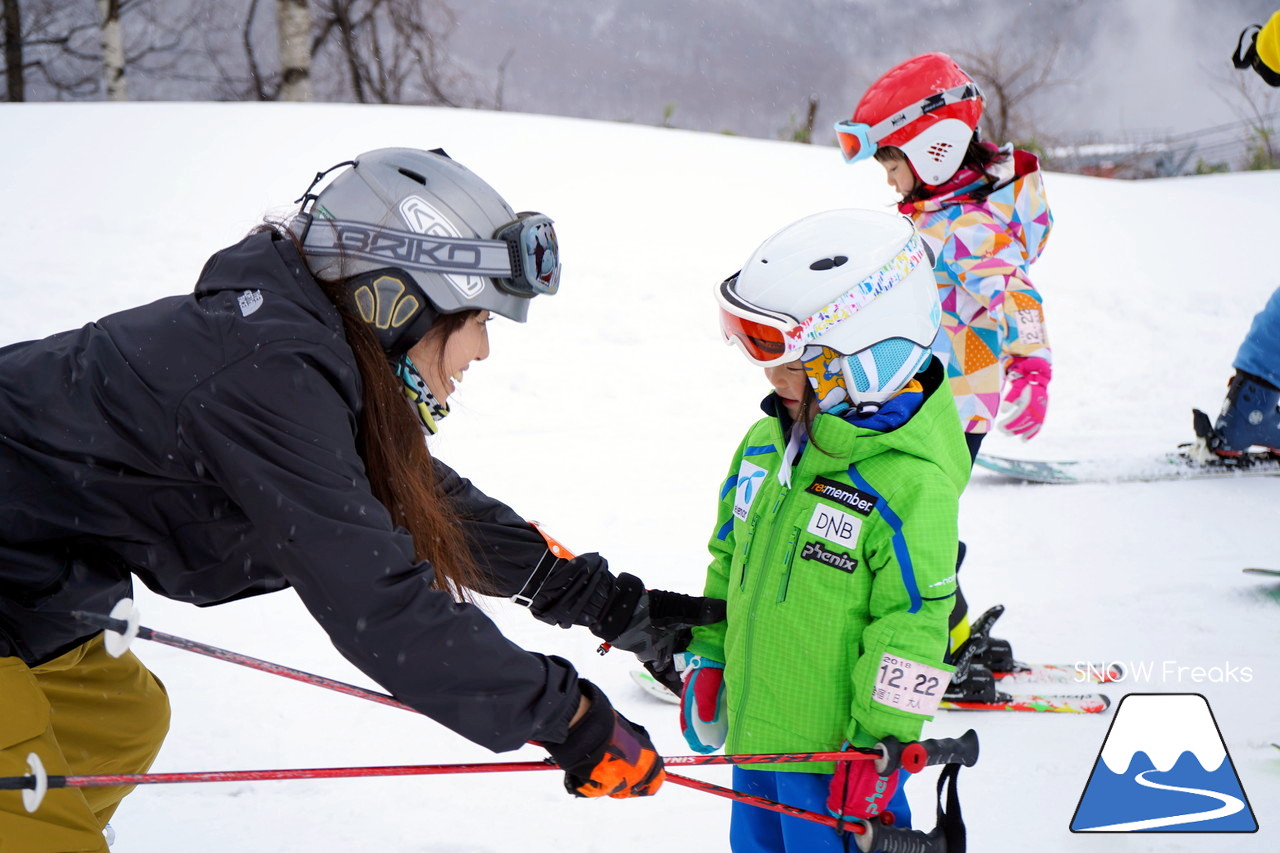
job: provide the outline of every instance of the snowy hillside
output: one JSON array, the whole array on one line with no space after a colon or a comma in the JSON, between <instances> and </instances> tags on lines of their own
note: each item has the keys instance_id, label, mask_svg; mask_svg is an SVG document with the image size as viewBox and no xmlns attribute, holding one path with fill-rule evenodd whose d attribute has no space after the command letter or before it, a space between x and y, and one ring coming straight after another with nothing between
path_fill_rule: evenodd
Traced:
<instances>
[{"instance_id":1,"label":"snowy hillside","mask_svg":"<svg viewBox=\"0 0 1280 853\"><path fill-rule=\"evenodd\" d=\"M817 209L888 206L893 199L877 164L844 165L833 149L572 119L399 107L156 104L0 105L0 345L80 325L115 310L190 289L207 255L239 238L266 212L285 212L317 171L372 147L441 146L496 186L518 209L540 209L555 218L567 261L560 294L535 301L528 324L491 323L492 357L472 370L433 450L484 489L546 525L572 550L596 550L653 586L700 590L717 491L730 456L767 388L761 372L719 341L711 289L777 228ZM1038 662L1123 661L1150 673L1108 689L1115 701L1127 692L1196 692L1206 695L1261 828L1257 835L1072 835L1067 828L1108 727L1110 716L941 714L925 733L940 737L978 728L983 756L959 781L974 851L1259 851L1276 849L1280 826L1280 685L1280 584L1240 574L1242 565L1279 566L1280 484L1275 478L1063 487L1020 485L978 471L962 501L961 531L970 548L962 580L975 612L1001 601L1009 608L996 633L1012 640L1017 657ZM1191 437L1191 406L1217 411L1239 340L1275 285L1280 172L1126 183L1050 174L1046 183L1058 224L1033 278L1043 293L1056 362L1048 426L1032 444L992 437L985 449L1024 457L1065 458L1163 450ZM578 851L727 850L728 802L671 785L650 801L577 802L564 794L556 773L150 787L133 793L116 814L117 853L245 851ZM421 717L142 642L135 649L171 690L175 721L155 771L487 761L497 758ZM144 625L354 683L371 684L341 659L290 592L202 611L139 592ZM632 688L624 653L598 657L586 631L560 632L494 601L488 608L517 643L572 659L670 754L687 754L673 709ZM932 771L909 787L920 823L931 824ZM692 774L727 784L727 771Z\"/></svg>"}]
</instances>

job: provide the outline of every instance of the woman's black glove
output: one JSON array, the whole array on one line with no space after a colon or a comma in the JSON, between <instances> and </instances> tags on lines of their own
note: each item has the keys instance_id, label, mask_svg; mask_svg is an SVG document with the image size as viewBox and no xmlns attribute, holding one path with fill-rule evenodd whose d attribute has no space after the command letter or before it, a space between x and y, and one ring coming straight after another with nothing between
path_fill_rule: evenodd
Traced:
<instances>
[{"instance_id":1,"label":"woman's black glove","mask_svg":"<svg viewBox=\"0 0 1280 853\"><path fill-rule=\"evenodd\" d=\"M725 604L722 600L658 590L646 590L638 577L625 573L614 576L608 569L607 562L597 553L588 553L568 560L556 558L549 550L514 601L529 607L537 619L566 628L572 625L585 625L598 637L614 646L634 653L655 678L679 695L681 682L674 670L673 655L685 650L691 639L690 627L715 623L724 620Z\"/></svg>"},{"instance_id":2,"label":"woman's black glove","mask_svg":"<svg viewBox=\"0 0 1280 853\"><path fill-rule=\"evenodd\" d=\"M611 645L634 653L652 676L678 696L682 688L681 679L674 666L674 655L685 650L692 639L691 627L712 624L724 620L726 606L724 600L699 596L693 596L662 590L648 590L641 595L632 612L631 618L625 629L610 641Z\"/></svg>"},{"instance_id":3,"label":"woman's black glove","mask_svg":"<svg viewBox=\"0 0 1280 853\"><path fill-rule=\"evenodd\" d=\"M665 779L662 758L657 752L644 728L628 720L613 709L607 697L591 682L579 678L578 684L582 694L590 703L582 718L570 728L566 740L559 744L541 743L558 766L565 771L565 788L575 796L623 798L654 795Z\"/></svg>"}]
</instances>

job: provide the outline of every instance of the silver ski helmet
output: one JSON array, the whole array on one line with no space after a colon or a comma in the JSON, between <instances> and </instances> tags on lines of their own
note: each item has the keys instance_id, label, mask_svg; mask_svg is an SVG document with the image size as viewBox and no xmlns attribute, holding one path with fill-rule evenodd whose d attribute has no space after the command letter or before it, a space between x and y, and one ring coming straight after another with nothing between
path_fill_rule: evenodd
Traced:
<instances>
[{"instance_id":1,"label":"silver ski helmet","mask_svg":"<svg viewBox=\"0 0 1280 853\"><path fill-rule=\"evenodd\" d=\"M439 150L385 148L361 154L316 194L303 194L300 230L306 264L319 280L346 281L349 303L376 332L385 353L397 357L423 338L438 314L485 309L521 323L526 320L529 302L535 295L556 293L560 276L559 249L552 221L542 213L518 213L486 182Z\"/></svg>"},{"instance_id":2,"label":"silver ski helmet","mask_svg":"<svg viewBox=\"0 0 1280 853\"><path fill-rule=\"evenodd\" d=\"M899 391L926 364L942 318L931 252L908 219L878 211L848 209L819 212L791 224L770 237L750 256L741 271L720 285L717 293L725 337L758 365L802 360L823 412L838 412L850 406L872 410Z\"/></svg>"}]
</instances>

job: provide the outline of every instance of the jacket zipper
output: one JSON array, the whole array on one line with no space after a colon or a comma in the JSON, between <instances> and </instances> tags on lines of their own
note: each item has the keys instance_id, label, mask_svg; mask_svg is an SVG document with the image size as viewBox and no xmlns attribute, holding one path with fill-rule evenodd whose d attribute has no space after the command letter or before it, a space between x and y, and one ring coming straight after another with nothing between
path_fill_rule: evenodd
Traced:
<instances>
[{"instance_id":1,"label":"jacket zipper","mask_svg":"<svg viewBox=\"0 0 1280 853\"><path fill-rule=\"evenodd\" d=\"M755 620L748 620L746 632L744 639L744 652L743 659L749 661L752 656L752 650L754 643L754 634ZM760 600L767 572L756 585L750 596L751 602L750 612L755 612ZM783 485L769 512L770 517L776 517L778 511L788 494L789 488ZM750 679L744 679L743 688L737 704L738 710L746 707L751 685ZM776 527L769 539L768 546L765 552L766 559L773 553L779 533ZM744 559L743 569L744 583L747 566ZM758 518L758 514L753 517L753 529Z\"/></svg>"},{"instance_id":2,"label":"jacket zipper","mask_svg":"<svg viewBox=\"0 0 1280 853\"><path fill-rule=\"evenodd\" d=\"M740 589L745 589L747 576L747 568L749 557L754 541L758 519L758 515L752 513L750 524L743 549L741 564L740 585Z\"/></svg>"},{"instance_id":3,"label":"jacket zipper","mask_svg":"<svg viewBox=\"0 0 1280 853\"><path fill-rule=\"evenodd\" d=\"M793 566L794 553L796 548L800 531L800 527L793 527L787 546L787 550L784 557L784 573L780 584L776 601L781 604L787 597Z\"/></svg>"}]
</instances>

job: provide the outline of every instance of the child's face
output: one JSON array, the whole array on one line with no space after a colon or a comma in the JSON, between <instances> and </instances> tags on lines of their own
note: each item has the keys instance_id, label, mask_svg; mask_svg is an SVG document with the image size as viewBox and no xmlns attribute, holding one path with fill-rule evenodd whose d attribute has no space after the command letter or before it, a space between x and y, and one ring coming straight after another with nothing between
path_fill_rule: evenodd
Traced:
<instances>
[{"instance_id":1,"label":"child's face","mask_svg":"<svg viewBox=\"0 0 1280 853\"><path fill-rule=\"evenodd\" d=\"M907 196L916 186L916 177L906 159L888 159L880 163L886 171L889 185L902 196Z\"/></svg>"},{"instance_id":2,"label":"child's face","mask_svg":"<svg viewBox=\"0 0 1280 853\"><path fill-rule=\"evenodd\" d=\"M788 414L793 420L798 419L802 403L809 387L809 381L802 361L798 360L784 364L765 368L766 377L778 395Z\"/></svg>"}]
</instances>

